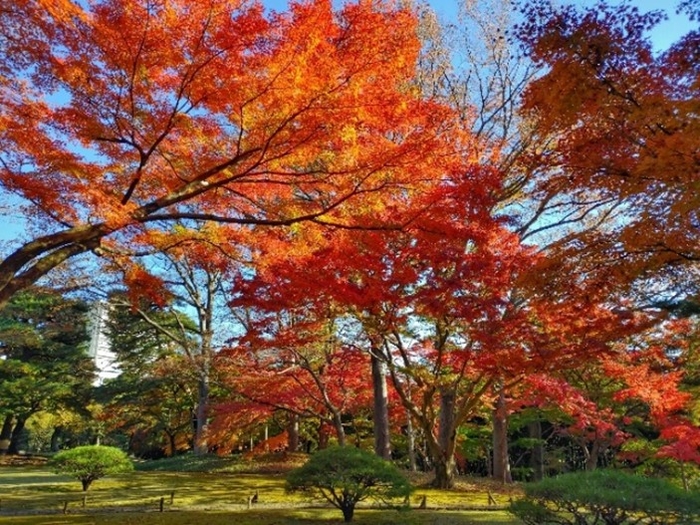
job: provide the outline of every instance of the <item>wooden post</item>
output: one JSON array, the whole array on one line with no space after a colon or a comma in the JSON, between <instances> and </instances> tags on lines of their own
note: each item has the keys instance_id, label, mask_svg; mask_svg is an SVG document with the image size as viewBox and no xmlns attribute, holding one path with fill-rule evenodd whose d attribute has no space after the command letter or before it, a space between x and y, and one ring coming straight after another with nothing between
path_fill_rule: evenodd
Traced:
<instances>
[{"instance_id":1,"label":"wooden post","mask_svg":"<svg viewBox=\"0 0 700 525\"><path fill-rule=\"evenodd\" d=\"M172 505L174 502L175 491L173 489L170 494L170 504Z\"/></svg>"},{"instance_id":2,"label":"wooden post","mask_svg":"<svg viewBox=\"0 0 700 525\"><path fill-rule=\"evenodd\" d=\"M67 510L69 503L70 502L66 501L64 503L63 510L63 514L67 514Z\"/></svg>"},{"instance_id":3,"label":"wooden post","mask_svg":"<svg viewBox=\"0 0 700 525\"><path fill-rule=\"evenodd\" d=\"M490 491L487 491L488 499L488 504L489 506L493 505L497 505L497 503L495 499L492 495Z\"/></svg>"},{"instance_id":4,"label":"wooden post","mask_svg":"<svg viewBox=\"0 0 700 525\"><path fill-rule=\"evenodd\" d=\"M163 497L160 498L159 511L162 513L164 510L164 504L165 498Z\"/></svg>"},{"instance_id":5,"label":"wooden post","mask_svg":"<svg viewBox=\"0 0 700 525\"><path fill-rule=\"evenodd\" d=\"M426 509L427 507L427 496L423 494L419 507L417 508L422 509Z\"/></svg>"},{"instance_id":6,"label":"wooden post","mask_svg":"<svg viewBox=\"0 0 700 525\"><path fill-rule=\"evenodd\" d=\"M87 495L83 495L82 498L81 506L84 508L86 505L87 499Z\"/></svg>"}]
</instances>

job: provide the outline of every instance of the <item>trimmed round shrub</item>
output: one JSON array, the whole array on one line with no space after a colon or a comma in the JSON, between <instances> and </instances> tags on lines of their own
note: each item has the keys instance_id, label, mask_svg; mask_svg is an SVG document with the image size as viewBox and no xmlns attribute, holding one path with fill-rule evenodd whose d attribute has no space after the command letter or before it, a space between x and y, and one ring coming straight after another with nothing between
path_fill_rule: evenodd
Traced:
<instances>
[{"instance_id":1,"label":"trimmed round shrub","mask_svg":"<svg viewBox=\"0 0 700 525\"><path fill-rule=\"evenodd\" d=\"M133 470L133 464L124 451L114 447L98 445L92 446L83 446L59 452L50 460L50 464L54 469L55 473L68 475L81 481L83 491L87 491L91 484L96 480L112 474L128 472Z\"/></svg>"},{"instance_id":2,"label":"trimmed round shrub","mask_svg":"<svg viewBox=\"0 0 700 525\"><path fill-rule=\"evenodd\" d=\"M412 489L410 483L393 464L382 459L373 453L356 448L335 446L320 451L314 454L305 465L290 472L286 479L288 491L303 491L327 501L342 511L345 523L352 521L356 504L361 501L369 499L386 503L393 498L408 498Z\"/></svg>"}]
</instances>

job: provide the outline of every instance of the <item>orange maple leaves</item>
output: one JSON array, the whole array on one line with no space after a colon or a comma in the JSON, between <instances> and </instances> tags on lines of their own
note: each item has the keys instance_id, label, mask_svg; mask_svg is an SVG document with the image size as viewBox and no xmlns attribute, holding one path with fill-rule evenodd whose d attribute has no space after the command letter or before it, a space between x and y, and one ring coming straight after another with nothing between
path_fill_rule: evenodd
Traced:
<instances>
[{"instance_id":1,"label":"orange maple leaves","mask_svg":"<svg viewBox=\"0 0 700 525\"><path fill-rule=\"evenodd\" d=\"M203 3L170 0L154 4L131 0L110 0L70 12L45 11L38 2L23 2L0 16L0 32L8 36L4 54L0 143L3 153L0 184L29 201L29 217L48 222L57 230L38 245L19 246L10 261L0 267L10 294L74 255L91 249L106 236L127 249L135 237L161 232L164 221L197 220L247 225L288 225L307 220L324 221L353 227L375 225L382 208L382 196L420 189L427 177L437 176L462 156L449 136L455 117L451 109L422 99L411 85L419 43L413 31L416 16L406 9L360 2L334 13L329 1L295 4L290 12L267 18L260 5L219 0ZM12 35L23 30L32 36L25 41L15 40ZM20 269L40 261L31 276ZM59 246L61 258L47 255Z\"/></svg>"}]
</instances>

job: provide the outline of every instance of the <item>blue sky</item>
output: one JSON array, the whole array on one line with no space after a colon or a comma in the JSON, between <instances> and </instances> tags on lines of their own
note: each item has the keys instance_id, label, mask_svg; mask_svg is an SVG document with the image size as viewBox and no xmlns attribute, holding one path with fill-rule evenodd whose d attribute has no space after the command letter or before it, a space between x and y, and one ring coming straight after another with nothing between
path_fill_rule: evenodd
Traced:
<instances>
[{"instance_id":1,"label":"blue sky","mask_svg":"<svg viewBox=\"0 0 700 525\"><path fill-rule=\"evenodd\" d=\"M691 28L691 24L686 17L675 15L676 0L632 0L631 3L643 11L660 10L666 10L669 15L669 20L659 25L651 36L656 48L661 50L666 48L677 39L679 35L685 34ZM456 15L458 5L465 0L428 0L429 4L444 17L449 18ZM289 0L262 0L264 5L273 10L280 11L285 11ZM596 4L596 0L552 0L561 4L574 2L582 6L591 6ZM622 0L607 0L612 4L618 4ZM340 0L334 0L334 4L342 4Z\"/></svg>"},{"instance_id":2,"label":"blue sky","mask_svg":"<svg viewBox=\"0 0 700 525\"><path fill-rule=\"evenodd\" d=\"M673 0L635 0L631 2L643 11L648 11L654 9L667 9L669 20L659 25L651 36L654 45L657 50L663 50L693 27L686 17L676 15L674 9L677 2ZM0 254L5 252L2 245L6 242L16 241L18 237L22 237L23 225L22 219L15 214L10 213L16 200L0 193ZM430 0L430 4L447 20L455 15L459 2L465 0ZM281 11L287 10L288 0L263 0L264 4L271 9ZM595 4L595 0L572 0L583 6L591 6ZM568 0L552 0L561 3L568 3ZM608 0L612 3L618 3L623 0ZM341 4L342 0L333 0L337 4Z\"/></svg>"},{"instance_id":3,"label":"blue sky","mask_svg":"<svg viewBox=\"0 0 700 525\"><path fill-rule=\"evenodd\" d=\"M675 8L678 2L677 0L632 0L631 4L637 6L641 11L646 12L654 10L665 10L668 15L668 20L658 25L650 36L657 50L662 50L667 48L673 43L682 35L686 34L693 26L685 15L676 15ZM583 6L596 4L590 0L579 0L577 3ZM451 0L436 0L436 4L449 4ZM608 3L617 4L622 3L618 0L613 0Z\"/></svg>"}]
</instances>

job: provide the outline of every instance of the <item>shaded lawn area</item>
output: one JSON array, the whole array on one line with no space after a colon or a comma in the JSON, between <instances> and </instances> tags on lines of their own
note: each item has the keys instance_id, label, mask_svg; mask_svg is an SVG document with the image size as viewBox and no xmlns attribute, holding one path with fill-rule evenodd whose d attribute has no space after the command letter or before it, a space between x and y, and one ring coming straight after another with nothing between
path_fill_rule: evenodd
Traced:
<instances>
[{"instance_id":1,"label":"shaded lawn area","mask_svg":"<svg viewBox=\"0 0 700 525\"><path fill-rule=\"evenodd\" d=\"M312 525L342 523L340 510L320 506L318 501L311 501L302 495L285 493L283 475L275 473L256 474L222 470L214 472L139 471L97 480L87 493L83 492L79 481L65 476L54 475L47 467L25 466L2 466L0 470L0 524L27 525L91 524L176 525L203 523L210 525L280 525L285 524ZM452 507L485 507L488 499L486 491L462 482L457 490L446 491L418 486L411 498L412 510L378 510L358 507L353 523L419 525L435 524L474 525L480 524L515 525L521 523L504 510L453 510ZM260 503L249 508L247 499L257 491ZM423 497L427 497L428 510L415 510ZM507 495L497 495L499 503L507 504ZM161 497L164 503L164 512L159 512ZM62 513L67 501L67 514Z\"/></svg>"},{"instance_id":2,"label":"shaded lawn area","mask_svg":"<svg viewBox=\"0 0 700 525\"><path fill-rule=\"evenodd\" d=\"M0 523L10 525L187 525L193 524L220 525L281 525L344 525L340 511L333 509L273 509L267 510L233 511L180 511L102 514L98 515L69 515L0 517ZM352 522L359 525L394 525L398 523L402 525L517 525L521 523L504 511L470 512L420 510L404 511L359 509Z\"/></svg>"}]
</instances>

